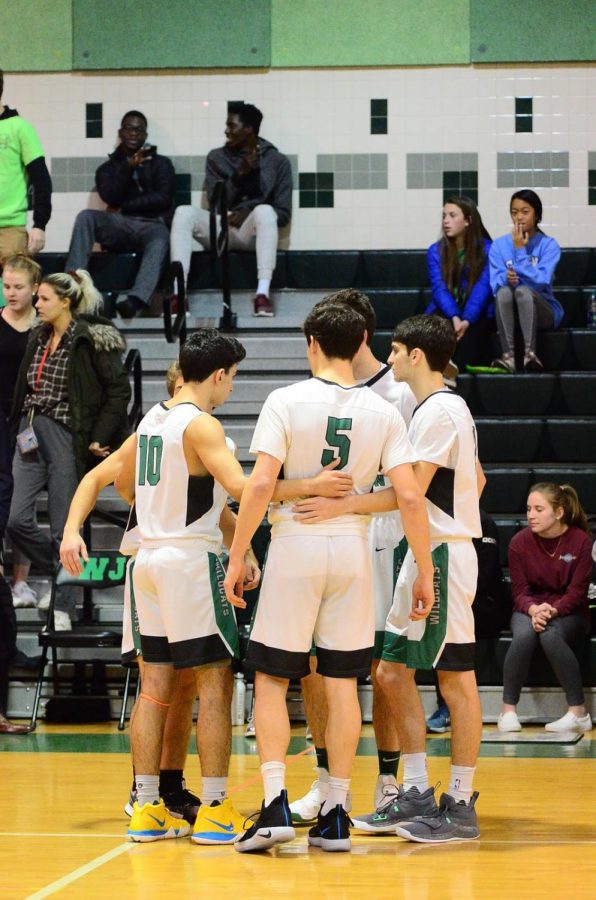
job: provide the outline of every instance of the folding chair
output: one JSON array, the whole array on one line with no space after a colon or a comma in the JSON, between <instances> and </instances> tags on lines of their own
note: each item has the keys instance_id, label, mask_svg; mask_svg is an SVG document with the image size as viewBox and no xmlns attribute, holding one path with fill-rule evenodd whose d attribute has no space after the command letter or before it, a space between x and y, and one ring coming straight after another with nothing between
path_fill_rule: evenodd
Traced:
<instances>
[{"instance_id":1,"label":"folding chair","mask_svg":"<svg viewBox=\"0 0 596 900\"><path fill-rule=\"evenodd\" d=\"M43 696L54 697L59 695L60 682L58 650L70 651L103 649L108 648L120 650L122 638L122 624L123 604L115 604L113 621L105 623L99 621L98 608L93 596L95 592L123 585L125 581L127 558L114 550L89 551L89 560L85 565L80 576L72 576L60 565L52 581L51 596L46 626L39 634L38 638L42 653L31 719L31 729L35 728L50 650L52 656L52 675L53 693ZM73 623L72 631L55 631L54 612L57 587L63 585L81 587L83 591L83 614L81 624ZM72 694L70 699L89 700L89 696ZM127 699L126 690L122 702L125 710ZM72 654L68 652L68 659L72 661Z\"/></svg>"}]
</instances>

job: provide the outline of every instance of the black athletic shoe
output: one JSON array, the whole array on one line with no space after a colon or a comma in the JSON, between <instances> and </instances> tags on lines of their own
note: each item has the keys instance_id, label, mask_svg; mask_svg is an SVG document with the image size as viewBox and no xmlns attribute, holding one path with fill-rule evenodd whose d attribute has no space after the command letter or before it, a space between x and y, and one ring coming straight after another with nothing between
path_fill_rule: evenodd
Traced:
<instances>
[{"instance_id":1,"label":"black athletic shoe","mask_svg":"<svg viewBox=\"0 0 596 900\"><path fill-rule=\"evenodd\" d=\"M308 839L309 845L320 847L323 851L333 852L350 851L351 847L350 833L349 826L353 823L342 805L338 804L324 815L319 813L317 825L309 830Z\"/></svg>"},{"instance_id":2,"label":"black athletic shoe","mask_svg":"<svg viewBox=\"0 0 596 900\"><path fill-rule=\"evenodd\" d=\"M116 309L122 319L130 319L134 318L139 310L147 308L145 303L144 303L138 298L130 294L126 299L119 301L116 305Z\"/></svg>"},{"instance_id":3,"label":"black athletic shoe","mask_svg":"<svg viewBox=\"0 0 596 900\"><path fill-rule=\"evenodd\" d=\"M276 844L293 840L296 836L292 823L291 814L285 788L267 807L263 801L258 819L248 830L235 841L234 847L239 852L245 852L266 850Z\"/></svg>"},{"instance_id":4,"label":"black athletic shoe","mask_svg":"<svg viewBox=\"0 0 596 900\"><path fill-rule=\"evenodd\" d=\"M173 817L186 820L189 824L194 825L201 803L200 799L186 788L162 795L166 807Z\"/></svg>"}]
</instances>

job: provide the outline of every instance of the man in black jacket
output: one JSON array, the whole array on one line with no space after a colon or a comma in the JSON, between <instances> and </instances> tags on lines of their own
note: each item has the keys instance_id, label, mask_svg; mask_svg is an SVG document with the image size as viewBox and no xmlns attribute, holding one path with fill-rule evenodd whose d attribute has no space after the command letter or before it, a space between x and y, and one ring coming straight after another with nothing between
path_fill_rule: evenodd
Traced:
<instances>
[{"instance_id":1,"label":"man in black jacket","mask_svg":"<svg viewBox=\"0 0 596 900\"><path fill-rule=\"evenodd\" d=\"M52 185L45 161L44 152L36 132L30 124L19 116L17 111L1 104L3 89L3 73L0 69L0 270L4 260L19 252L28 252L33 255L43 249L45 242L45 228L51 216L51 201ZM28 236L26 228L29 187L33 192L33 225Z\"/></svg>"},{"instance_id":2,"label":"man in black jacket","mask_svg":"<svg viewBox=\"0 0 596 900\"><path fill-rule=\"evenodd\" d=\"M117 304L117 310L123 318L133 318L140 309L146 308L158 283L163 262L167 254L175 188L175 176L173 164L168 157L157 154L157 148L147 143L147 120L143 113L131 110L123 117L119 131L120 145L96 171L96 184L99 195L107 205L107 211L85 209L78 214L74 226L66 266L67 270L87 268L90 254L95 240L107 249L117 251L136 251L142 254L140 267L128 297Z\"/></svg>"},{"instance_id":3,"label":"man in black jacket","mask_svg":"<svg viewBox=\"0 0 596 900\"><path fill-rule=\"evenodd\" d=\"M226 206L228 211L229 245L232 250L256 250L258 283L254 300L254 316L274 316L274 309L269 296L271 280L275 266L278 240L278 228L290 223L292 200L292 174L289 160L271 143L258 135L263 115L253 104L238 103L229 106L225 130L226 144L209 152L206 163L205 186L210 207L214 206L217 183L223 183ZM205 247L209 247L209 211L189 206L182 206L177 209L172 225L171 246L171 260L181 262L186 280L189 272L193 239Z\"/></svg>"}]
</instances>

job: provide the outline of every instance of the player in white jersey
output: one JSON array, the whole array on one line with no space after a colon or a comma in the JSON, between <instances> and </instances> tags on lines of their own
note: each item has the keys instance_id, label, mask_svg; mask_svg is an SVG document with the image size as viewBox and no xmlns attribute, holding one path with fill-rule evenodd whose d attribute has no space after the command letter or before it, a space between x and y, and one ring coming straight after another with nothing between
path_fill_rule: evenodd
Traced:
<instances>
[{"instance_id":1,"label":"player in white jersey","mask_svg":"<svg viewBox=\"0 0 596 900\"><path fill-rule=\"evenodd\" d=\"M397 786L397 771L400 753L397 732L393 718L376 683L376 670L381 657L386 619L392 602L397 575L405 554L401 518L398 510L372 515L368 531L375 600L375 636L371 674L373 689L372 717L379 763L379 772L375 786L375 809L385 797L385 788ZM354 289L345 289L333 294L330 302L344 303L364 317L366 325L366 340L359 348L353 360L353 372L357 383L370 387L373 391L396 408L408 426L417 401L407 384L396 382L391 367L379 361L372 352L371 345L376 326L375 311L367 296ZM317 761L317 777L306 795L289 804L294 823L307 823L315 820L326 797L329 775L325 736L327 720L327 705L322 677L316 674L316 654L311 655L311 674L301 681L307 722L313 739ZM373 487L375 491L391 486L385 475L379 474Z\"/></svg>"},{"instance_id":2,"label":"player in white jersey","mask_svg":"<svg viewBox=\"0 0 596 900\"><path fill-rule=\"evenodd\" d=\"M309 672L309 652L314 635L319 671L323 676L329 707L326 741L330 767L329 791L316 825L309 833L309 843L328 851L350 849L348 820L345 808L351 768L361 728L356 676L370 672L374 634L374 605L366 518L348 514L307 530L295 520L291 504L272 503L269 513L272 535L265 574L245 663L255 669L255 719L265 797L257 823L235 842L237 851L261 850L294 837L285 784L285 758L290 732L285 699L289 678L301 678ZM368 494L380 469L386 473L401 499L404 525L417 555L420 572L413 592L424 608L432 603L431 563L424 503L411 466L414 460L404 424L397 411L370 390L355 383L351 361L365 337L365 319L344 304L318 303L304 322L308 359L314 378L273 392L263 407L250 448L258 457L242 498L225 584L227 596L236 605L242 605L243 554L269 503L281 466L288 477L307 476L335 458L353 477L355 494Z\"/></svg>"},{"instance_id":3,"label":"player in white jersey","mask_svg":"<svg viewBox=\"0 0 596 900\"><path fill-rule=\"evenodd\" d=\"M427 504L435 570L435 600L429 616L425 621L410 621L409 587L415 567L410 548L398 579L393 605L387 620L385 642L378 675L380 685L392 702L404 763L404 783L391 806L386 809L387 820L393 820L398 835L414 841L429 843L476 839L479 835L472 782L481 738L482 716L474 669L475 634L472 607L477 581L477 556L471 539L481 536L479 495L485 479L478 461L476 430L465 400L444 388L442 373L454 351L455 340L450 323L437 316L416 316L401 323L395 330L390 360L396 379L410 384L418 402L408 433L420 461L417 467ZM452 762L449 789L441 796L440 808L407 823L400 816L400 808L414 792L421 798L434 795L428 781L425 750L426 734L424 713L414 679L417 668L437 670L440 689L450 711Z\"/></svg>"}]
</instances>

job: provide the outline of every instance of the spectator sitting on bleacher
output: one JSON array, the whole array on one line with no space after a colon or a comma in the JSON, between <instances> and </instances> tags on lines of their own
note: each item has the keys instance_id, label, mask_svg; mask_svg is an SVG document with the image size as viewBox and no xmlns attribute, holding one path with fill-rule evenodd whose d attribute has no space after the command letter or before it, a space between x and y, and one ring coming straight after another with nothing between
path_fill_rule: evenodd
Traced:
<instances>
[{"instance_id":1,"label":"spectator sitting on bleacher","mask_svg":"<svg viewBox=\"0 0 596 900\"><path fill-rule=\"evenodd\" d=\"M0 269L5 259L19 252L27 251L33 255L42 250L45 244L45 228L50 218L52 209L51 204L52 185L45 161L44 152L36 132L30 124L19 116L17 110L2 105L3 73L0 69ZM33 188L33 226L28 236L26 229L28 201L28 189Z\"/></svg>"},{"instance_id":2,"label":"spectator sitting on bleacher","mask_svg":"<svg viewBox=\"0 0 596 900\"><path fill-rule=\"evenodd\" d=\"M554 296L552 288L555 270L560 258L560 247L555 239L546 235L539 227L542 216L542 203L535 191L524 189L513 193L510 203L510 213L513 223L513 231L493 241L489 254L491 287L495 297L495 313L501 348L501 355L492 365L510 373L516 372L514 335L516 307L523 339L524 360L523 367L526 372L543 372L543 365L536 355L536 332L557 328L563 319L563 308Z\"/></svg>"},{"instance_id":3,"label":"spectator sitting on bleacher","mask_svg":"<svg viewBox=\"0 0 596 900\"><path fill-rule=\"evenodd\" d=\"M217 184L222 181L225 186L225 200L228 211L229 249L234 250L256 250L258 283L253 303L255 316L274 316L275 312L269 296L272 277L275 266L278 241L278 228L290 223L292 200L292 174L289 160L268 141L258 136L263 114L252 104L237 103L229 107L225 130L226 142L224 146L210 151L207 157L205 183L209 206L213 204ZM210 240L209 211L189 206L181 206L176 209L171 232L171 260L181 262L186 283L189 272L193 239L208 249Z\"/></svg>"},{"instance_id":4,"label":"spectator sitting on bleacher","mask_svg":"<svg viewBox=\"0 0 596 900\"><path fill-rule=\"evenodd\" d=\"M147 120L142 112L130 111L124 115L119 132L120 145L96 171L96 186L100 197L108 205L106 210L85 209L78 214L75 221L68 256L65 267L67 271L87 268L93 245L96 241L105 249L116 251L134 251L142 254L139 270L127 298L119 301L116 307L122 318L132 319L139 310L148 308L152 295L158 284L163 263L167 255L175 189L175 172L170 158L158 154L156 147L147 143Z\"/></svg>"},{"instance_id":5,"label":"spectator sitting on bleacher","mask_svg":"<svg viewBox=\"0 0 596 900\"><path fill-rule=\"evenodd\" d=\"M590 631L588 591L592 570L592 544L586 515L572 486L540 482L531 489L527 503L528 526L512 538L509 548L509 558L514 610L511 621L512 641L504 662L503 683L503 708L498 720L498 731L509 732L521 730L516 708L535 648L540 644L566 696L569 711L562 717L545 725L546 731L563 732L588 732L592 727L591 718L585 707L580 666L574 650Z\"/></svg>"},{"instance_id":6,"label":"spectator sitting on bleacher","mask_svg":"<svg viewBox=\"0 0 596 900\"><path fill-rule=\"evenodd\" d=\"M76 273L50 275L42 279L38 292L37 307L41 324L32 331L18 375L11 417L12 434L18 444L13 463L14 488L7 530L12 542L42 571L53 572L58 560L58 550L71 499L91 460L106 457L111 450L117 448L128 432L127 406L130 398L130 384L121 359L124 343L120 334L110 321L93 315L101 303L101 297L87 272L80 270ZM72 588L59 587L56 595L55 630L70 630L76 597ZM47 485L50 538L39 527L36 516L36 504L40 493ZM48 607L48 593L39 603L40 610Z\"/></svg>"},{"instance_id":7,"label":"spectator sitting on bleacher","mask_svg":"<svg viewBox=\"0 0 596 900\"><path fill-rule=\"evenodd\" d=\"M494 310L490 285L488 257L491 240L475 204L471 199L461 196L452 196L447 199L443 207L442 222L443 235L440 240L430 246L427 253L427 262L433 298L426 310L427 314L440 314L451 321L457 338L457 345L453 360L461 370L466 364L487 365L490 360L490 339Z\"/></svg>"}]
</instances>

